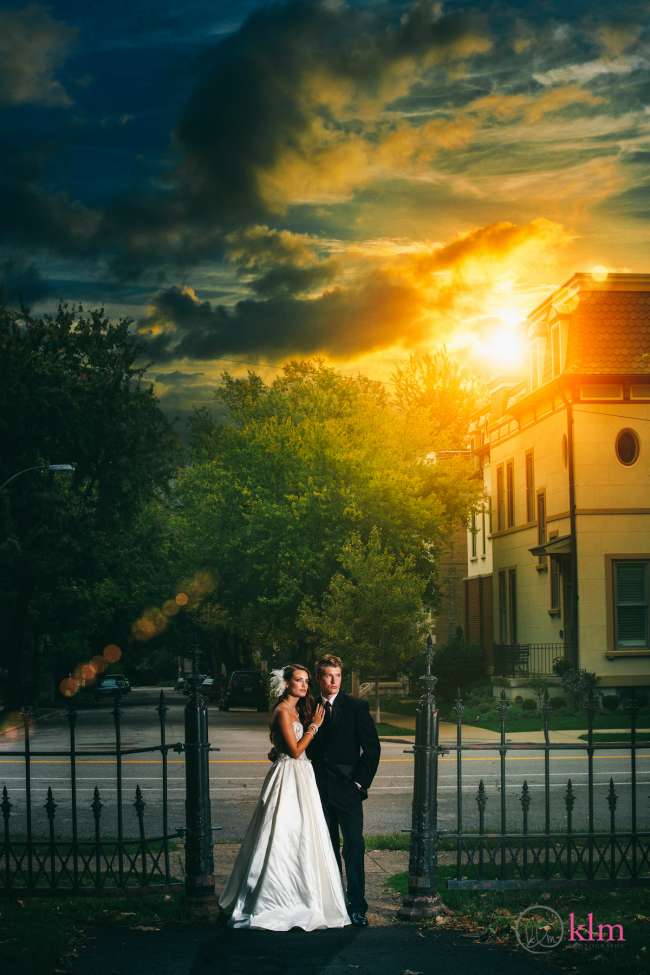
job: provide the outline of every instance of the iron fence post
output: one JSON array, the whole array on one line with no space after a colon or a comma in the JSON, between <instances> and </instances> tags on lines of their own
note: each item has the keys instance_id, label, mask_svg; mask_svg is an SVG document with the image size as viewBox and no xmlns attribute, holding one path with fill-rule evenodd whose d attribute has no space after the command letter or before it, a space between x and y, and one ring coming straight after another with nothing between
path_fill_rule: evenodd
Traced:
<instances>
[{"instance_id":1,"label":"iron fence post","mask_svg":"<svg viewBox=\"0 0 650 975\"><path fill-rule=\"evenodd\" d=\"M427 640L426 673L421 679L424 684L424 692L417 706L414 750L414 777L411 838L409 862L409 892L403 899L398 915L403 920L428 917L449 912L436 893L437 883L437 855L438 841L437 818L438 756L439 721L435 698L435 686L438 680L431 672L433 653L433 642L430 635Z\"/></svg>"},{"instance_id":2,"label":"iron fence post","mask_svg":"<svg viewBox=\"0 0 650 975\"><path fill-rule=\"evenodd\" d=\"M198 647L194 647L192 673L188 681L190 689L185 711L186 825L185 848L186 870L186 895L196 901L210 902L215 900L215 886L211 818L208 725L208 711L206 702L200 691L201 680L198 670Z\"/></svg>"}]
</instances>

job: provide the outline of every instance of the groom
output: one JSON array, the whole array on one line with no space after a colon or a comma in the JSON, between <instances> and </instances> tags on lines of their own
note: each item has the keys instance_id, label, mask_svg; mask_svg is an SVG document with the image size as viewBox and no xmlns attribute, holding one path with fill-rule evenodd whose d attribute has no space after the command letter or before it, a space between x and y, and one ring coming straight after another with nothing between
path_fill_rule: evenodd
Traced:
<instances>
[{"instance_id":1,"label":"groom","mask_svg":"<svg viewBox=\"0 0 650 975\"><path fill-rule=\"evenodd\" d=\"M340 833L343 837L343 858L345 862L348 907L353 924L360 927L367 926L365 890L363 820L362 801L367 798L367 791L376 773L380 756L379 738L367 702L351 697L341 690L342 660L332 654L321 657L316 666L316 674L321 696L316 701L325 707L325 720L307 751L312 763L323 808L337 862L341 868Z\"/></svg>"}]
</instances>

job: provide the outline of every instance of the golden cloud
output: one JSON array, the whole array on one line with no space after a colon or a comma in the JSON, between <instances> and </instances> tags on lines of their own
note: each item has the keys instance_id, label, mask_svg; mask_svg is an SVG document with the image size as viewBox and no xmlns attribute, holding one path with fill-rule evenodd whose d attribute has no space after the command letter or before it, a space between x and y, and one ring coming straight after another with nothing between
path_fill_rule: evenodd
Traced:
<instances>
[{"instance_id":1,"label":"golden cloud","mask_svg":"<svg viewBox=\"0 0 650 975\"><path fill-rule=\"evenodd\" d=\"M603 104L605 100L576 85L568 85L546 90L534 95L494 93L476 100L470 104L468 111L472 113L492 117L500 121L521 118L530 123L538 122L546 115L574 104L593 105Z\"/></svg>"}]
</instances>

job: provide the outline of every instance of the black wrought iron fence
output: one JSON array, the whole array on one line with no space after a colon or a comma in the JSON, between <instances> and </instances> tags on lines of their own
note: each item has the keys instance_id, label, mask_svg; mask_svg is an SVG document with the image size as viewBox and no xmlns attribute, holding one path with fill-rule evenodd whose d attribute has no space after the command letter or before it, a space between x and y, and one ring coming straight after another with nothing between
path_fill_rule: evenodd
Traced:
<instances>
[{"instance_id":1,"label":"black wrought iron fence","mask_svg":"<svg viewBox=\"0 0 650 975\"><path fill-rule=\"evenodd\" d=\"M498 704L501 730L498 743L463 741L462 721L464 707L460 694L456 701L456 746L450 746L456 760L456 828L443 834L456 847L455 877L447 882L451 888L519 888L545 886L650 884L650 830L639 826L639 752L650 747L637 736L637 706L633 703L629 709L629 728L624 742L594 740L595 701L592 696L585 709L586 741L573 742L551 741L549 697L542 705L542 741L518 742L507 740L507 702L503 693ZM479 779L472 809L468 812L463 803L466 758L491 757L499 766L491 796L486 787L487 774ZM529 775L518 779L508 760L512 758L535 757L541 753L543 785L530 787ZM597 788L595 762L614 749L622 763L620 775L610 775L606 788ZM584 773L579 769L552 787L551 759L555 758L587 765ZM618 816L618 804L624 792L627 805L623 816ZM586 774L586 785L578 787L574 779Z\"/></svg>"},{"instance_id":2,"label":"black wrought iron fence","mask_svg":"<svg viewBox=\"0 0 650 975\"><path fill-rule=\"evenodd\" d=\"M553 676L555 660L566 657L566 646L561 643L528 643L524 644L494 644L494 676L512 677L525 676Z\"/></svg>"},{"instance_id":3,"label":"black wrought iron fence","mask_svg":"<svg viewBox=\"0 0 650 975\"><path fill-rule=\"evenodd\" d=\"M182 827L170 832L169 819L168 773L169 752L183 752L185 745L180 742L168 743L166 739L166 715L168 708L162 690L158 701L159 741L152 746L124 747L122 741L122 711L118 697L112 709L114 741L113 747L79 748L77 744L77 722L79 713L74 706L68 708L69 749L33 749L30 714L23 711L24 748L3 753L3 760L15 770L22 767L24 785L19 789L3 784L0 811L2 826L0 849L0 893L83 893L114 890L121 892L182 885L182 881L172 875L170 860L171 842L186 832ZM124 763L139 755L159 755L160 805L156 804L155 815L158 831L149 829L151 819L141 786L138 782L131 796L125 794ZM95 784L91 802L85 807L79 801L78 764L90 762L107 763L114 769L114 786L109 797ZM41 796L33 784L33 763L42 761L67 766L68 780L63 787L56 789L49 785ZM40 805L45 810L46 825L34 823ZM106 826L106 813L110 809L115 827ZM67 818L59 830L57 818L62 810ZM133 811L126 823L129 806Z\"/></svg>"},{"instance_id":4,"label":"black wrought iron fence","mask_svg":"<svg viewBox=\"0 0 650 975\"><path fill-rule=\"evenodd\" d=\"M585 741L551 741L550 704L547 693L543 701L540 740L516 741L507 739L507 702L503 691L499 702L500 730L498 741L468 741L463 739L463 702L459 692L456 701L456 745L439 745L439 719L434 693L436 678L428 671L424 679L426 690L419 703L416 725L414 787L408 892L399 915L410 919L440 912L438 862L440 848L455 850L454 876L446 880L448 888L495 889L576 886L650 885L650 828L647 803L640 811L639 786L648 784L647 772L639 778L639 752L646 758L650 743L637 736L638 706L634 700L628 705L629 723L624 740L596 740L594 729L596 702L592 692L585 707ZM455 829L441 831L438 825L438 768L441 755L454 757L456 774ZM469 810L466 803L466 764L469 760L497 766L481 773ZM530 785L534 771L517 777L511 760L540 755L542 784ZM605 789L597 787L595 762L600 758L611 762L612 754L620 761L620 774L610 774ZM585 770L575 769L560 786L551 784L561 773L551 771L552 758L586 764ZM574 779L585 775L586 783L578 788ZM619 803L623 798L627 805L620 816ZM639 818L645 808L645 823Z\"/></svg>"}]
</instances>

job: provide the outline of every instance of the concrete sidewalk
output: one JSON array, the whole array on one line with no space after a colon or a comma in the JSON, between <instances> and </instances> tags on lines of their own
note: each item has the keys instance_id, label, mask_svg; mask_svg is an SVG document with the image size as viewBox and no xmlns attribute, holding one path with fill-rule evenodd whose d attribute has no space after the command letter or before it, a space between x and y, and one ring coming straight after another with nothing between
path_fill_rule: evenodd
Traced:
<instances>
[{"instance_id":1,"label":"concrete sidewalk","mask_svg":"<svg viewBox=\"0 0 650 975\"><path fill-rule=\"evenodd\" d=\"M70 970L71 975L216 975L380 975L456 975L461 971L466 975L517 975L541 971L536 958L522 949L510 950L479 942L473 937L414 925L363 929L350 927L311 932L296 930L284 933L232 930L220 925L174 928L136 927L129 929L105 927L89 930L86 948L81 949Z\"/></svg>"},{"instance_id":2,"label":"concrete sidewalk","mask_svg":"<svg viewBox=\"0 0 650 975\"><path fill-rule=\"evenodd\" d=\"M370 927L364 930L351 927L306 933L298 929L284 933L230 930L221 921L177 927L135 923L130 927L103 926L91 928L70 970L72 975L206 975L368 975L456 975L461 970L468 975L517 975L540 970L535 958L520 948L509 949L482 942L478 935L432 926L399 923L396 914L401 902L400 895L385 885L387 877L407 869L408 853L404 851L372 851L366 854L366 880ZM216 889L220 893L229 875L239 844L216 844L215 849ZM454 853L441 854L440 862Z\"/></svg>"},{"instance_id":3,"label":"concrete sidewalk","mask_svg":"<svg viewBox=\"0 0 650 975\"><path fill-rule=\"evenodd\" d=\"M470 725L462 724L462 739L464 743L473 742L499 743L501 733ZM551 742L585 745L580 736L587 734L587 729L577 730L561 730L550 727L549 736ZM542 730L512 732L506 729L506 741L516 743L521 742L544 743L544 735ZM390 724L407 729L415 731L415 716L381 712L382 723ZM452 722L440 721L440 743L445 745L456 744L456 724ZM629 729L621 728L595 729L595 734L602 734L610 730L615 736L624 733ZM411 736L405 735L401 737L387 735L382 737L383 741L397 740L411 742ZM648 733L650 729L638 727L637 732Z\"/></svg>"}]
</instances>

